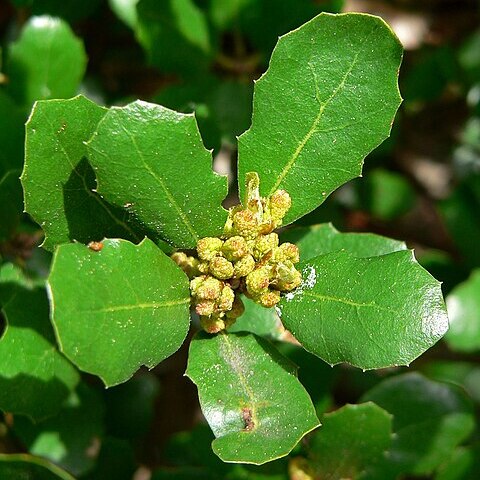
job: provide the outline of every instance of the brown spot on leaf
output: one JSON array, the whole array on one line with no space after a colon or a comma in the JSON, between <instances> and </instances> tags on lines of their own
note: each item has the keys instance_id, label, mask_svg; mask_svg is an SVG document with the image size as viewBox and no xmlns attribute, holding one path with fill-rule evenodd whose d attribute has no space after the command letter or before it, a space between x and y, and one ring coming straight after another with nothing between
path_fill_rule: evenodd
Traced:
<instances>
[{"instance_id":1,"label":"brown spot on leaf","mask_svg":"<svg viewBox=\"0 0 480 480\"><path fill-rule=\"evenodd\" d=\"M255 424L252 417L252 410L249 408L246 407L242 408L242 419L244 423L244 430L249 431L253 430L255 426Z\"/></svg>"},{"instance_id":2,"label":"brown spot on leaf","mask_svg":"<svg viewBox=\"0 0 480 480\"><path fill-rule=\"evenodd\" d=\"M100 242L93 241L88 244L88 248L96 252L98 252L102 250L103 248L103 244L104 243Z\"/></svg>"}]
</instances>

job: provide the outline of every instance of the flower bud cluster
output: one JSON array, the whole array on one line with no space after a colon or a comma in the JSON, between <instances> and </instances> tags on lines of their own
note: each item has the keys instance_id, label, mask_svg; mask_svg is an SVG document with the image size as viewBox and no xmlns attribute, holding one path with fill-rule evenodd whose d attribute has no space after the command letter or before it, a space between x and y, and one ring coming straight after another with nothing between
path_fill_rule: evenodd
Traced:
<instances>
[{"instance_id":1,"label":"flower bud cluster","mask_svg":"<svg viewBox=\"0 0 480 480\"><path fill-rule=\"evenodd\" d=\"M273 230L279 226L291 205L291 199L287 192L279 189L266 199L259 196L258 174L247 174L247 197L243 205L231 208L222 238L208 237L200 239L197 244L197 258L188 256L182 252L177 252L171 256L191 278L190 286L193 304L203 327L208 333L216 333L230 326L245 311L240 295L244 295L265 307L270 308L279 302L281 292L288 292L299 286L302 280L300 272L296 270L295 265L299 260L298 248L290 243L279 244L279 237Z\"/></svg>"}]
</instances>

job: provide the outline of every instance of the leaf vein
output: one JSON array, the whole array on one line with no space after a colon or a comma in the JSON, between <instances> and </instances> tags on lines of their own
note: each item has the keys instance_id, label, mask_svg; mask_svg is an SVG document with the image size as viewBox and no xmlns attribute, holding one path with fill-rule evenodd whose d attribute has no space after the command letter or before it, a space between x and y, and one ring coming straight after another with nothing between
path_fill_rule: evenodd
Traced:
<instances>
[{"instance_id":1,"label":"leaf vein","mask_svg":"<svg viewBox=\"0 0 480 480\"><path fill-rule=\"evenodd\" d=\"M159 183L161 187L168 199L177 211L178 214L184 224L195 242L199 241L199 237L190 221L187 216L178 203L175 198L165 184L164 180L150 167L146 161L142 152L141 151L133 134L126 129L124 125L121 125L122 129L130 139L139 157L143 163L146 169L155 180Z\"/></svg>"}]
</instances>

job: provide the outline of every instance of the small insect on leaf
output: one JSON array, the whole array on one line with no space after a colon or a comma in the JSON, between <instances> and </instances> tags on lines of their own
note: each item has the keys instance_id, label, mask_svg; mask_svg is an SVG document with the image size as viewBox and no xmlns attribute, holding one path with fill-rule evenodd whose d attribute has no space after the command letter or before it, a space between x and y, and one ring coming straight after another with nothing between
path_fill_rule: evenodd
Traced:
<instances>
[{"instance_id":1,"label":"small insect on leaf","mask_svg":"<svg viewBox=\"0 0 480 480\"><path fill-rule=\"evenodd\" d=\"M103 248L103 244L104 243L100 242L93 241L88 244L88 248L96 252L98 252L102 250Z\"/></svg>"}]
</instances>

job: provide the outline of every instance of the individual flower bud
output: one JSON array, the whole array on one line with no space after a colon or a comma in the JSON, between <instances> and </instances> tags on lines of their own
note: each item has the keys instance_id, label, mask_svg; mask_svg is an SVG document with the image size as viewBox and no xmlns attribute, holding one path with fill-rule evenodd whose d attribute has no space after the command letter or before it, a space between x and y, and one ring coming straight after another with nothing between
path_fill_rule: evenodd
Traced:
<instances>
[{"instance_id":1,"label":"individual flower bud","mask_svg":"<svg viewBox=\"0 0 480 480\"><path fill-rule=\"evenodd\" d=\"M299 250L297 246L288 242L284 242L286 243L281 244L278 248L280 255L283 257L282 260L288 260L292 262L293 263L298 263L300 259L299 254Z\"/></svg>"},{"instance_id":2,"label":"individual flower bud","mask_svg":"<svg viewBox=\"0 0 480 480\"><path fill-rule=\"evenodd\" d=\"M208 261L215 257L219 252L222 246L223 242L221 239L213 237L206 237L199 240L197 244L197 251L198 255L201 260Z\"/></svg>"},{"instance_id":3,"label":"individual flower bud","mask_svg":"<svg viewBox=\"0 0 480 480\"><path fill-rule=\"evenodd\" d=\"M222 247L222 252L225 257L230 261L237 261L243 257L248 253L247 244L245 240L242 236L233 236L225 241Z\"/></svg>"},{"instance_id":4,"label":"individual flower bud","mask_svg":"<svg viewBox=\"0 0 480 480\"><path fill-rule=\"evenodd\" d=\"M201 300L213 300L217 299L220 295L222 291L223 286L223 282L213 277L204 275L195 278L190 282L190 286L191 290L193 296Z\"/></svg>"},{"instance_id":5,"label":"individual flower bud","mask_svg":"<svg viewBox=\"0 0 480 480\"><path fill-rule=\"evenodd\" d=\"M226 312L232 309L233 304L235 297L234 291L227 285L225 285L217 302L216 307L219 312Z\"/></svg>"},{"instance_id":6,"label":"individual flower bud","mask_svg":"<svg viewBox=\"0 0 480 480\"><path fill-rule=\"evenodd\" d=\"M197 264L197 268L200 273L204 274L208 274L209 270L209 267L210 263L206 261L204 262L200 262Z\"/></svg>"},{"instance_id":7,"label":"individual flower bud","mask_svg":"<svg viewBox=\"0 0 480 480\"><path fill-rule=\"evenodd\" d=\"M200 316L200 322L203 329L208 333L214 334L219 332L225 329L226 325L223 319L215 316L210 317Z\"/></svg>"},{"instance_id":8,"label":"individual flower bud","mask_svg":"<svg viewBox=\"0 0 480 480\"><path fill-rule=\"evenodd\" d=\"M255 260L251 255L247 255L241 259L234 264L234 272L233 276L237 279L243 277L245 277L254 270L255 266Z\"/></svg>"},{"instance_id":9,"label":"individual flower bud","mask_svg":"<svg viewBox=\"0 0 480 480\"><path fill-rule=\"evenodd\" d=\"M198 267L199 263L198 259L191 256L187 256L184 252L176 252L171 255L172 260L174 260L187 275L190 279L196 276L201 272Z\"/></svg>"},{"instance_id":10,"label":"individual flower bud","mask_svg":"<svg viewBox=\"0 0 480 480\"><path fill-rule=\"evenodd\" d=\"M269 199L269 203L270 215L277 225L280 225L283 218L290 208L291 206L291 198L289 194L284 190L276 190Z\"/></svg>"},{"instance_id":11,"label":"individual flower bud","mask_svg":"<svg viewBox=\"0 0 480 480\"><path fill-rule=\"evenodd\" d=\"M214 313L215 307L215 302L211 300L206 300L197 304L195 310L198 315L205 316L210 316Z\"/></svg>"},{"instance_id":12,"label":"individual flower bud","mask_svg":"<svg viewBox=\"0 0 480 480\"><path fill-rule=\"evenodd\" d=\"M277 265L276 270L276 279L272 282L275 286L277 288L282 291L288 291L292 290L300 285L302 281L302 277L300 272L289 262Z\"/></svg>"},{"instance_id":13,"label":"individual flower bud","mask_svg":"<svg viewBox=\"0 0 480 480\"><path fill-rule=\"evenodd\" d=\"M229 319L235 319L239 317L244 313L245 309L245 307L242 300L239 295L235 295L235 298L233 302L232 308L228 311L226 313L226 317Z\"/></svg>"},{"instance_id":14,"label":"individual flower bud","mask_svg":"<svg viewBox=\"0 0 480 480\"><path fill-rule=\"evenodd\" d=\"M253 297L259 296L261 294L267 291L270 281L270 269L267 267L262 267L254 270L246 276L246 285L248 293Z\"/></svg>"},{"instance_id":15,"label":"individual flower bud","mask_svg":"<svg viewBox=\"0 0 480 480\"><path fill-rule=\"evenodd\" d=\"M183 252L174 252L171 256L172 260L178 265L181 266L188 260L188 256Z\"/></svg>"},{"instance_id":16,"label":"individual flower bud","mask_svg":"<svg viewBox=\"0 0 480 480\"><path fill-rule=\"evenodd\" d=\"M253 246L253 255L257 261L259 260L266 254L278 246L279 240L277 233L271 233L267 235L261 235L257 237Z\"/></svg>"},{"instance_id":17,"label":"individual flower bud","mask_svg":"<svg viewBox=\"0 0 480 480\"><path fill-rule=\"evenodd\" d=\"M267 291L263 293L256 298L257 303L258 303L267 308L271 308L275 306L280 300L280 292L276 290L267 290Z\"/></svg>"},{"instance_id":18,"label":"individual flower bud","mask_svg":"<svg viewBox=\"0 0 480 480\"><path fill-rule=\"evenodd\" d=\"M241 210L233 215L234 230L237 234L246 238L255 238L257 234L258 224L254 214L249 210Z\"/></svg>"},{"instance_id":19,"label":"individual flower bud","mask_svg":"<svg viewBox=\"0 0 480 480\"><path fill-rule=\"evenodd\" d=\"M229 279L233 276L234 270L233 264L223 257L215 257L210 261L209 268L209 272L216 277L223 280Z\"/></svg>"}]
</instances>

